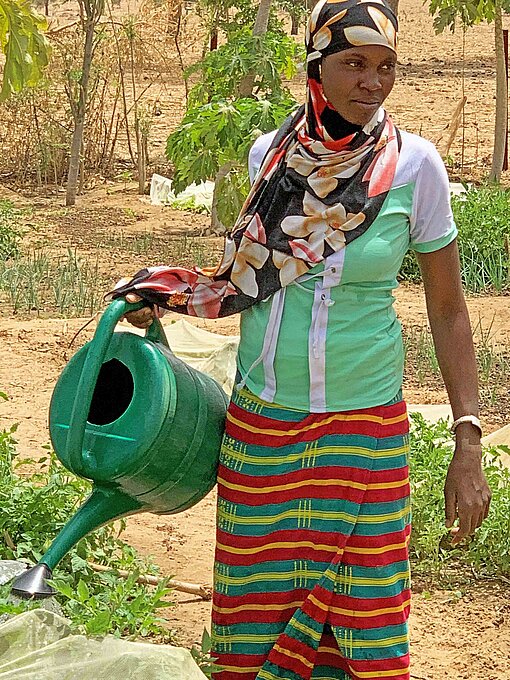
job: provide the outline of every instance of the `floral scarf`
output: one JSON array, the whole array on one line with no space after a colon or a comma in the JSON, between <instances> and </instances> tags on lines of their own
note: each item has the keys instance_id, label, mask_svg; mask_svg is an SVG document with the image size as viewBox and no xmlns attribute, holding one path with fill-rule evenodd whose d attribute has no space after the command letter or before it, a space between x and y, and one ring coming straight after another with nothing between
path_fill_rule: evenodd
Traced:
<instances>
[{"instance_id":1,"label":"floral scarf","mask_svg":"<svg viewBox=\"0 0 510 680\"><path fill-rule=\"evenodd\" d=\"M368 124L341 139L332 139L325 122L334 112L322 89L320 65L324 57L350 47L362 45L384 45L396 52L397 20L383 0L320 0L312 12L307 29L307 103L285 121L272 142L232 232L226 237L224 254L218 267L214 269L159 267L142 269L127 283L108 294L114 298L134 292L153 305L195 316L215 318L239 312L266 298L288 285L365 232L376 218L391 187L400 150L400 135L383 109L379 109Z\"/></svg>"}]
</instances>

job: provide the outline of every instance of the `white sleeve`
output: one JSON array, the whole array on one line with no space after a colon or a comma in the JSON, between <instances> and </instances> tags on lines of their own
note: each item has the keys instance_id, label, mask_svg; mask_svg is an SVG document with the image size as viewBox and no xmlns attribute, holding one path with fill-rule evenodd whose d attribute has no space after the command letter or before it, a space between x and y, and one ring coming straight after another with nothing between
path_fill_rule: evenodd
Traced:
<instances>
[{"instance_id":1,"label":"white sleeve","mask_svg":"<svg viewBox=\"0 0 510 680\"><path fill-rule=\"evenodd\" d=\"M413 198L413 207L410 222L410 234L411 248L419 252L431 252L441 249L453 241L457 235L457 230L454 220L451 207L449 181L445 166L438 152L431 143L426 143L427 148L417 173Z\"/></svg>"},{"instance_id":2,"label":"white sleeve","mask_svg":"<svg viewBox=\"0 0 510 680\"><path fill-rule=\"evenodd\" d=\"M248 166L250 181L253 184L255 178L261 166L265 156L277 132L276 129L275 131L262 135L256 139L250 150L248 160Z\"/></svg>"}]
</instances>

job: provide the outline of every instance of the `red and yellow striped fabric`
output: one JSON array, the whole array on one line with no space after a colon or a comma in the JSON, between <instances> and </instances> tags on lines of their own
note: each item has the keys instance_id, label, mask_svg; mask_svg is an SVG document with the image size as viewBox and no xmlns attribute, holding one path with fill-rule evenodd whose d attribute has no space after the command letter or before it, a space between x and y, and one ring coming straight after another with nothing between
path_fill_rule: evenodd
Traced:
<instances>
[{"instance_id":1,"label":"red and yellow striped fabric","mask_svg":"<svg viewBox=\"0 0 510 680\"><path fill-rule=\"evenodd\" d=\"M309 414L266 403L245 390L235 392L229 409L220 462L217 537L213 607L213 653L221 670L214 675L215 680L340 680L409 679L409 652L407 622L410 604L408 548L410 521L408 466L408 422L405 404L400 397L381 407L339 413Z\"/></svg>"}]
</instances>

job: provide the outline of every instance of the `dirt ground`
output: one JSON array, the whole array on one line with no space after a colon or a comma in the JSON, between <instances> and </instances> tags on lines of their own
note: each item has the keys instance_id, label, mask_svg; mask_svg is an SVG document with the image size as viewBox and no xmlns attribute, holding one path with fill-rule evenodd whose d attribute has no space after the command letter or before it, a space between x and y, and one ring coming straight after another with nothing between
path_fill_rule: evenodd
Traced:
<instances>
[{"instance_id":1,"label":"dirt ground","mask_svg":"<svg viewBox=\"0 0 510 680\"><path fill-rule=\"evenodd\" d=\"M464 171L476 176L490 157L493 122L495 61L491 28L481 25L466 34L464 44L461 33L434 36L430 17L421 0L400 0L400 76L387 104L398 124L443 145L449 120L464 90L467 97L464 122L464 151L459 136L450 150L452 179L461 172L462 157ZM416 587L411 623L414 680L510 680L510 591L508 585L480 582L460 590L444 591L430 585ZM207 226L207 217L152 206L138 198L130 186L106 184L98 186L80 198L76 209L64 210L61 196L26 198L0 187L0 197L9 197L19 205L31 206L32 229L26 238L33 244L51 241L53 248L76 248L80 254L96 257L105 290L121 276L131 274L143 265L159 263L157 253L144 259L112 243L117 234L154 234L164 242L202 232ZM53 386L69 356L92 335L94 323L85 329L70 349L71 338L87 319L60 319L44 313L37 318L13 316L5 306L0 311L0 388L9 395L9 401L0 403L0 429L18 421L19 453L32 458L48 440L47 413ZM214 492L192 509L172 518L143 514L130 518L124 538L145 554L151 554L164 574L183 580L211 585L213 555L215 499ZM187 645L199 640L204 626L209 627L210 604L185 594L174 593L176 606L166 613L180 643ZM467 300L472 322L489 328L500 345L510 346L510 297L474 297ZM157 121L158 136L151 141L154 154L163 156L163 143L184 104L184 90L177 77L169 95L160 97L163 114ZM403 285L398 291L396 305L401 318L407 326L424 326L427 318L421 288ZM420 388L408 379L404 394L411 403L445 403L446 392L438 386ZM237 318L192 321L212 331L235 335L238 322ZM505 402L501 409L484 412L486 430L490 431L509 421L510 409ZM201 253L214 261L220 246L217 239L200 239ZM303 76L297 77L292 87L298 97L303 90Z\"/></svg>"}]
</instances>

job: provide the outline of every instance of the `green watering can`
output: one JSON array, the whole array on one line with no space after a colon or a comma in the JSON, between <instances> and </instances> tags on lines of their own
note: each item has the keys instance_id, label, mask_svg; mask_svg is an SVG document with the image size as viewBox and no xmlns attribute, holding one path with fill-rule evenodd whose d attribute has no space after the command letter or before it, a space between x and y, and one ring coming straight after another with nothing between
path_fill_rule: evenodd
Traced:
<instances>
[{"instance_id":1,"label":"green watering can","mask_svg":"<svg viewBox=\"0 0 510 680\"><path fill-rule=\"evenodd\" d=\"M114 332L116 324L125 313L140 308L143 303L129 304L123 298L112 302L103 314L93 339L74 355L59 378L51 400L49 421L50 435L56 454L64 466L79 476L92 480L94 484L91 495L62 529L38 564L14 579L12 592L21 597L43 598L55 594L46 582L55 567L68 551L86 534L113 519L144 511L160 514L174 514L191 507L205 496L215 484L218 459L228 399L221 387L210 377L190 367L171 353L160 321L155 319L144 337L128 332Z\"/></svg>"}]
</instances>

